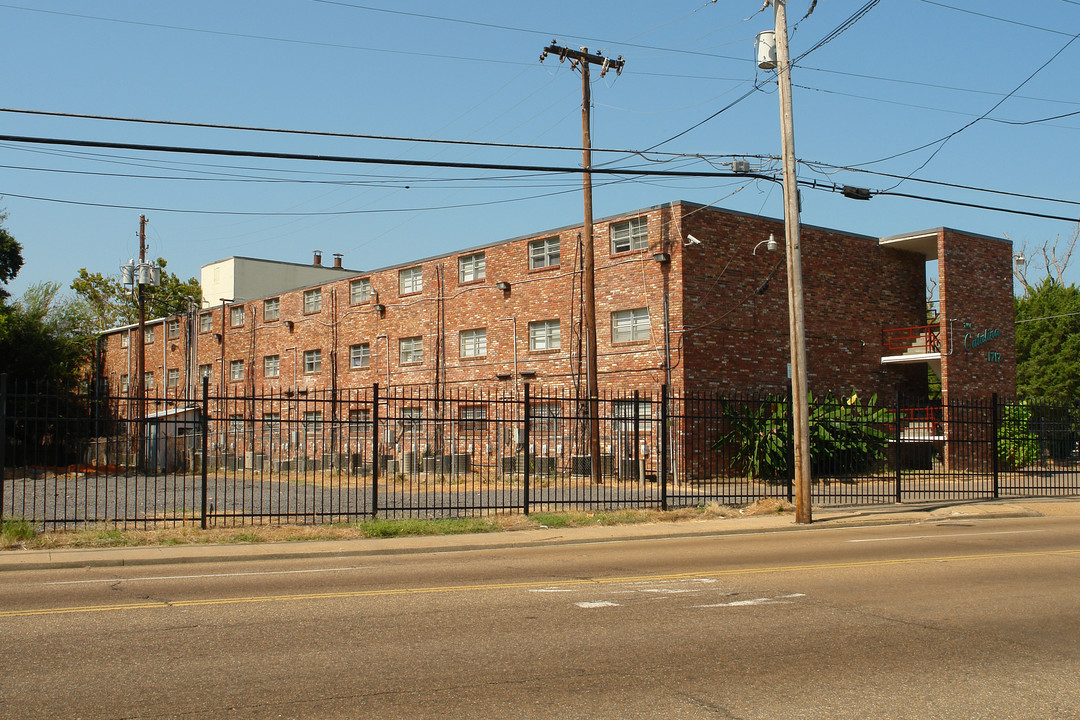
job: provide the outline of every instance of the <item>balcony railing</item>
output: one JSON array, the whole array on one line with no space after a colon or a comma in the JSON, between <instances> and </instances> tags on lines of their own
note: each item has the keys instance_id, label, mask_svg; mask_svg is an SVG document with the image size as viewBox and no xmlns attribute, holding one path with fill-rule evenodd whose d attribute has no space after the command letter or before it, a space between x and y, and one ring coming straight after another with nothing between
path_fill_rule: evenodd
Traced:
<instances>
[{"instance_id":1,"label":"balcony railing","mask_svg":"<svg viewBox=\"0 0 1080 720\"><path fill-rule=\"evenodd\" d=\"M883 345L888 354L919 354L940 353L940 325L927 325L887 329L883 331Z\"/></svg>"}]
</instances>

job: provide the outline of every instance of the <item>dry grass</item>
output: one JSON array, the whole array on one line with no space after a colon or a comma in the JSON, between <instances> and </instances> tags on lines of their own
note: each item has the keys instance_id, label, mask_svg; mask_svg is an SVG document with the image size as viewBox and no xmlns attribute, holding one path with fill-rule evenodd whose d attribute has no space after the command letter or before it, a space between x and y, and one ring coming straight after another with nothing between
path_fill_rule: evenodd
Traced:
<instances>
[{"instance_id":1,"label":"dry grass","mask_svg":"<svg viewBox=\"0 0 1080 720\"><path fill-rule=\"evenodd\" d=\"M77 530L40 533L22 532L5 534L0 548L13 549L101 548L167 545L293 542L313 540L344 540L383 537L501 532L560 527L610 526L632 524L689 522L706 519L727 518L791 512L791 504L781 500L763 499L739 509L714 503L704 506L674 509L665 511L642 509L554 512L540 507L527 516L520 514L496 514L478 517L435 519L369 519L355 522L314 525L263 524L201 529L195 524L156 529L123 529L105 525L90 526ZM30 525L19 520L18 528L26 530Z\"/></svg>"}]
</instances>

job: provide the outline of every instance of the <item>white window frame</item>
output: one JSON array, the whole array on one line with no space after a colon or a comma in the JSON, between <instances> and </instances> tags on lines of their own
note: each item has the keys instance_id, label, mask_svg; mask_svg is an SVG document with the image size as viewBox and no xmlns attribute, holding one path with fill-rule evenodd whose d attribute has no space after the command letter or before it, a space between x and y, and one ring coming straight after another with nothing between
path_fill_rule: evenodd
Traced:
<instances>
[{"instance_id":1,"label":"white window frame","mask_svg":"<svg viewBox=\"0 0 1080 720\"><path fill-rule=\"evenodd\" d=\"M211 364L200 364L199 367L199 374L200 382L203 377L212 379L213 365Z\"/></svg>"},{"instance_id":2,"label":"white window frame","mask_svg":"<svg viewBox=\"0 0 1080 720\"><path fill-rule=\"evenodd\" d=\"M414 364L421 364L423 361L423 347L422 336L415 336L399 339L399 360L401 365Z\"/></svg>"},{"instance_id":3,"label":"white window frame","mask_svg":"<svg viewBox=\"0 0 1080 720\"><path fill-rule=\"evenodd\" d=\"M245 322L245 307L242 305L234 305L230 307L230 327L242 327Z\"/></svg>"},{"instance_id":4,"label":"white window frame","mask_svg":"<svg viewBox=\"0 0 1080 720\"><path fill-rule=\"evenodd\" d=\"M459 273L459 282L464 283L481 281L486 279L486 257L484 252L480 252L458 257Z\"/></svg>"},{"instance_id":5,"label":"white window frame","mask_svg":"<svg viewBox=\"0 0 1080 720\"><path fill-rule=\"evenodd\" d=\"M486 418L486 406L482 405L470 405L459 407L459 431L465 433L473 433L480 432L484 429Z\"/></svg>"},{"instance_id":6,"label":"white window frame","mask_svg":"<svg viewBox=\"0 0 1080 720\"><path fill-rule=\"evenodd\" d=\"M169 319L166 324L166 338L171 339L178 338L180 334L180 323L179 319Z\"/></svg>"},{"instance_id":7,"label":"white window frame","mask_svg":"<svg viewBox=\"0 0 1080 720\"><path fill-rule=\"evenodd\" d=\"M212 314L208 312L199 314L199 333L209 333L212 329Z\"/></svg>"},{"instance_id":8,"label":"white window frame","mask_svg":"<svg viewBox=\"0 0 1080 720\"><path fill-rule=\"evenodd\" d=\"M370 367L370 347L369 343L359 343L350 346L350 369L365 369Z\"/></svg>"},{"instance_id":9,"label":"white window frame","mask_svg":"<svg viewBox=\"0 0 1080 720\"><path fill-rule=\"evenodd\" d=\"M242 381L245 377L244 362L242 359L230 361L229 376L230 381Z\"/></svg>"},{"instance_id":10,"label":"white window frame","mask_svg":"<svg viewBox=\"0 0 1080 720\"><path fill-rule=\"evenodd\" d=\"M144 340L145 344L150 344L154 343L155 339L155 328L152 326L148 326L144 328Z\"/></svg>"},{"instance_id":11,"label":"white window frame","mask_svg":"<svg viewBox=\"0 0 1080 720\"><path fill-rule=\"evenodd\" d=\"M483 357L487 355L486 328L474 328L476 329L462 330L459 334L459 349L460 357L464 358L477 357Z\"/></svg>"},{"instance_id":12,"label":"white window frame","mask_svg":"<svg viewBox=\"0 0 1080 720\"><path fill-rule=\"evenodd\" d=\"M166 372L166 388L174 388L179 386L179 368L169 368Z\"/></svg>"},{"instance_id":13,"label":"white window frame","mask_svg":"<svg viewBox=\"0 0 1080 720\"><path fill-rule=\"evenodd\" d=\"M560 266L561 262L560 236L555 236L536 240L529 241L529 270Z\"/></svg>"},{"instance_id":14,"label":"white window frame","mask_svg":"<svg viewBox=\"0 0 1080 720\"><path fill-rule=\"evenodd\" d=\"M264 377L271 378L275 378L280 377L280 355L266 355L264 358Z\"/></svg>"},{"instance_id":15,"label":"white window frame","mask_svg":"<svg viewBox=\"0 0 1080 720\"><path fill-rule=\"evenodd\" d=\"M320 409L315 411L305 411L303 414L303 422L305 430L310 433L320 432L322 429L322 412Z\"/></svg>"},{"instance_id":16,"label":"white window frame","mask_svg":"<svg viewBox=\"0 0 1080 720\"><path fill-rule=\"evenodd\" d=\"M613 343L619 343L647 341L651 338L651 322L648 307L616 311L611 313L611 338Z\"/></svg>"},{"instance_id":17,"label":"white window frame","mask_svg":"<svg viewBox=\"0 0 1080 720\"><path fill-rule=\"evenodd\" d=\"M423 266L416 266L399 270L399 295L418 293L423 290Z\"/></svg>"},{"instance_id":18,"label":"white window frame","mask_svg":"<svg viewBox=\"0 0 1080 720\"><path fill-rule=\"evenodd\" d=\"M263 301L263 317L264 321L278 320L280 317L280 297L275 297L273 298L268 298Z\"/></svg>"},{"instance_id":19,"label":"white window frame","mask_svg":"<svg viewBox=\"0 0 1080 720\"><path fill-rule=\"evenodd\" d=\"M371 283L369 278L362 278L350 281L350 304L359 304L368 302L371 298Z\"/></svg>"},{"instance_id":20,"label":"white window frame","mask_svg":"<svg viewBox=\"0 0 1080 720\"><path fill-rule=\"evenodd\" d=\"M648 236L648 226L647 217L643 216L609 224L610 226L611 253L615 254L645 249L649 247Z\"/></svg>"},{"instance_id":21,"label":"white window frame","mask_svg":"<svg viewBox=\"0 0 1080 720\"><path fill-rule=\"evenodd\" d=\"M126 348L130 346L130 331L123 331L120 336L121 347Z\"/></svg>"},{"instance_id":22,"label":"white window frame","mask_svg":"<svg viewBox=\"0 0 1080 720\"><path fill-rule=\"evenodd\" d=\"M123 395L128 392L130 387L130 380L129 375L125 374L121 374L119 379L120 385L120 391Z\"/></svg>"},{"instance_id":23,"label":"white window frame","mask_svg":"<svg viewBox=\"0 0 1080 720\"><path fill-rule=\"evenodd\" d=\"M153 371L144 371L143 388L145 390L150 390L154 388L154 375Z\"/></svg>"},{"instance_id":24,"label":"white window frame","mask_svg":"<svg viewBox=\"0 0 1080 720\"><path fill-rule=\"evenodd\" d=\"M321 349L311 349L303 352L304 374L315 374L321 372Z\"/></svg>"},{"instance_id":25,"label":"white window frame","mask_svg":"<svg viewBox=\"0 0 1080 720\"><path fill-rule=\"evenodd\" d=\"M530 322L528 326L529 332L529 349L533 351L558 350L561 346L561 324L557 318Z\"/></svg>"},{"instance_id":26,"label":"white window frame","mask_svg":"<svg viewBox=\"0 0 1080 720\"><path fill-rule=\"evenodd\" d=\"M322 299L321 288L316 288L304 291L303 296L304 310L304 314L309 314L321 312L322 304Z\"/></svg>"},{"instance_id":27,"label":"white window frame","mask_svg":"<svg viewBox=\"0 0 1080 720\"><path fill-rule=\"evenodd\" d=\"M561 404L555 403L533 403L530 407L530 430L537 432L550 433L555 432L558 428L558 423L561 418L562 412Z\"/></svg>"}]
</instances>

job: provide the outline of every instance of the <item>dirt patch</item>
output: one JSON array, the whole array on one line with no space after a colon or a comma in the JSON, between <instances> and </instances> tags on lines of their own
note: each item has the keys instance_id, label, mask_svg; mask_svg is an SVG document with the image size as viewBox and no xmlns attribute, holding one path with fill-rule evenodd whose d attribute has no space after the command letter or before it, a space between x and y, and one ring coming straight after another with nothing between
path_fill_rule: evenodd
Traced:
<instances>
[{"instance_id":1,"label":"dirt patch","mask_svg":"<svg viewBox=\"0 0 1080 720\"><path fill-rule=\"evenodd\" d=\"M738 513L743 516L773 515L785 513L794 511L794 505L786 500L774 498L762 498L740 509Z\"/></svg>"}]
</instances>

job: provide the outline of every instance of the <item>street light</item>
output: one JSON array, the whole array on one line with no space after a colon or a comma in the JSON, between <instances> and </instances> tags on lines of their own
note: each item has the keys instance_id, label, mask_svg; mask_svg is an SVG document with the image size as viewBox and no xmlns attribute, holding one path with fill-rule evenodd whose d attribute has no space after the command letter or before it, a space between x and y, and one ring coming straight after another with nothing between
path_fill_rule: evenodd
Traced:
<instances>
[{"instance_id":1,"label":"street light","mask_svg":"<svg viewBox=\"0 0 1080 720\"><path fill-rule=\"evenodd\" d=\"M764 244L768 252L775 252L778 247L778 243L775 238L774 234L770 234L768 239L759 242L754 248L751 255L756 255L756 252L759 247Z\"/></svg>"}]
</instances>

